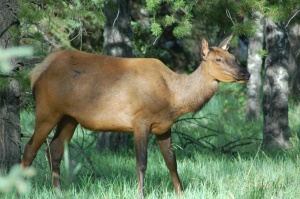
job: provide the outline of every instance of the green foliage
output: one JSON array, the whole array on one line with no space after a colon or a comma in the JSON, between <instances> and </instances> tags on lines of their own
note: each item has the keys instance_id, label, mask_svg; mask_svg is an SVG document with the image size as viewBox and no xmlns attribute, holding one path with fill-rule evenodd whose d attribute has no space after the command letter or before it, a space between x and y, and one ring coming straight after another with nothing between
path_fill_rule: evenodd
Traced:
<instances>
[{"instance_id":1,"label":"green foliage","mask_svg":"<svg viewBox=\"0 0 300 199\"><path fill-rule=\"evenodd\" d=\"M27 25L28 24L33 24L34 22L42 20L43 18L44 13L42 12L36 12L38 11L37 7L32 6L32 4L28 1L23 4L21 4L20 9L18 15L22 20L22 24L23 23Z\"/></svg>"},{"instance_id":2,"label":"green foliage","mask_svg":"<svg viewBox=\"0 0 300 199\"><path fill-rule=\"evenodd\" d=\"M265 15L271 18L272 18L272 20L276 22L280 21L285 22L289 19L292 14L296 14L295 13L300 7L300 2L297 0L288 0L280 2L274 0L270 0L265 2L264 6L262 6L260 7L260 11Z\"/></svg>"},{"instance_id":3,"label":"green foliage","mask_svg":"<svg viewBox=\"0 0 300 199\"><path fill-rule=\"evenodd\" d=\"M31 56L33 53L33 49L30 47L16 47L7 49L4 50L0 48L0 73L6 74L10 73L10 72L12 69L10 65L10 61L9 60L16 57Z\"/></svg>"},{"instance_id":4,"label":"green foliage","mask_svg":"<svg viewBox=\"0 0 300 199\"><path fill-rule=\"evenodd\" d=\"M277 1L261 0L247 0L233 1L211 0L213 1L203 3L200 8L199 12L201 12L204 19L208 24L217 24L223 29L228 31L230 29L234 31L238 35L243 35L250 36L254 34L256 28L253 21L257 17L256 14L258 12L265 16L272 18L273 21L277 22L279 21L286 22L292 14L294 14L300 6L300 2L297 0Z\"/></svg>"},{"instance_id":5,"label":"green foliage","mask_svg":"<svg viewBox=\"0 0 300 199\"><path fill-rule=\"evenodd\" d=\"M232 29L233 32L239 36L241 35L252 36L254 35L256 30L256 26L254 22L255 21L249 20L248 20L243 23L237 23L233 25L231 29Z\"/></svg>"},{"instance_id":6,"label":"green foliage","mask_svg":"<svg viewBox=\"0 0 300 199\"><path fill-rule=\"evenodd\" d=\"M78 0L74 0L70 2L62 0L62 1L37 0L33 1L20 0L20 10L18 14L21 24L21 32L23 41L40 49L41 44L46 44L53 48L57 49L63 46L71 49L70 40L77 40L82 41L82 37L87 34L86 29L86 25L93 26L97 26L104 23L104 16L102 12L102 7L105 1L106 0L90 0L84 1ZM41 52L42 48L39 52Z\"/></svg>"},{"instance_id":7,"label":"green foliage","mask_svg":"<svg viewBox=\"0 0 300 199\"><path fill-rule=\"evenodd\" d=\"M152 13L156 13L159 6L161 2L161 0L146 0L146 6L148 10Z\"/></svg>"},{"instance_id":8,"label":"green foliage","mask_svg":"<svg viewBox=\"0 0 300 199\"><path fill-rule=\"evenodd\" d=\"M18 166L14 166L10 171L6 177L1 177L0 175L0 195L1 197L1 192L3 193L7 193L12 191L15 188L19 194L25 194L29 192L30 190L30 183L24 178L32 178L36 173L35 169L31 168L21 168Z\"/></svg>"},{"instance_id":9,"label":"green foliage","mask_svg":"<svg viewBox=\"0 0 300 199\"><path fill-rule=\"evenodd\" d=\"M175 20L174 16L168 15L166 15L164 19L164 22L163 22L165 26L171 26L174 22L175 24L176 18Z\"/></svg>"},{"instance_id":10,"label":"green foliage","mask_svg":"<svg viewBox=\"0 0 300 199\"><path fill-rule=\"evenodd\" d=\"M196 3L195 1L175 0L163 0L165 1L157 0L146 0L146 7L149 12L153 14L153 17L157 20L152 20L151 31L154 36L159 36L162 32L161 27L167 28L168 27L173 26L173 33L176 38L182 38L190 34L192 26L191 24L191 20L193 16L192 14L192 10ZM163 11L160 7L163 7L168 10ZM164 14L161 13L164 12Z\"/></svg>"},{"instance_id":11,"label":"green foliage","mask_svg":"<svg viewBox=\"0 0 300 199\"><path fill-rule=\"evenodd\" d=\"M257 52L257 53L263 58L267 56L268 54L268 52L266 50L262 49Z\"/></svg>"},{"instance_id":12,"label":"green foliage","mask_svg":"<svg viewBox=\"0 0 300 199\"><path fill-rule=\"evenodd\" d=\"M291 15L296 13L300 6L300 2L297 0L275 1L275 0L241 0L240 2L239 0L239 5L238 14L243 16L247 16L251 18L253 17L255 12L259 12L263 14L263 16L265 16L270 17L273 21L277 22L281 21L282 22L287 22Z\"/></svg>"},{"instance_id":13,"label":"green foliage","mask_svg":"<svg viewBox=\"0 0 300 199\"><path fill-rule=\"evenodd\" d=\"M234 23L238 23L236 17L237 9L238 9L235 2L233 1L225 1L227 2L220 0L213 0L208 3L203 3L200 7L198 11L199 13L199 19L203 20L206 26L208 27L216 25L220 28L220 32L226 32L226 34L232 33L231 32L230 28L233 24Z\"/></svg>"},{"instance_id":14,"label":"green foliage","mask_svg":"<svg viewBox=\"0 0 300 199\"><path fill-rule=\"evenodd\" d=\"M159 36L162 32L162 30L161 25L155 22L152 22L151 25L151 31L154 36Z\"/></svg>"},{"instance_id":15,"label":"green foliage","mask_svg":"<svg viewBox=\"0 0 300 199\"><path fill-rule=\"evenodd\" d=\"M191 32L192 26L191 22L188 20L187 20L183 22L184 23L174 28L173 32L174 36L178 38L179 39L183 38L185 36Z\"/></svg>"}]
</instances>

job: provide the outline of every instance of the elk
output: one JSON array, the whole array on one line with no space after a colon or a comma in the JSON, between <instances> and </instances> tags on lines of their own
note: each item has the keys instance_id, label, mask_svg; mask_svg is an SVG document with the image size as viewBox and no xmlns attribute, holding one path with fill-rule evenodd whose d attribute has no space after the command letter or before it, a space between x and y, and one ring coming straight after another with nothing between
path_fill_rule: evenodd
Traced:
<instances>
[{"instance_id":1,"label":"elk","mask_svg":"<svg viewBox=\"0 0 300 199\"><path fill-rule=\"evenodd\" d=\"M70 142L77 124L81 124L84 128L92 130L103 131L134 132L134 145L136 156L138 191L142 198L144 194L144 176L147 165L147 146L150 133L155 134L158 142L159 147L172 179L176 193L180 194L183 190L177 171L176 158L172 148L171 131L171 126L178 117L186 113L198 111L208 102L217 90L219 82L235 82L246 83L251 75L237 63L234 56L228 52L229 44L233 35L229 35L218 47L209 47L206 39L202 39L201 55L203 60L199 67L191 74L178 74L172 71L159 60L151 58L123 58L101 55L96 55L77 51L63 50L52 53L31 72L31 85L36 105L35 126L33 135L26 146L20 167L27 167L31 165L38 151L53 128L57 125L55 134L47 151L48 160L51 167L53 184L54 188L61 190L59 166L63 155L65 141Z\"/></svg>"}]
</instances>

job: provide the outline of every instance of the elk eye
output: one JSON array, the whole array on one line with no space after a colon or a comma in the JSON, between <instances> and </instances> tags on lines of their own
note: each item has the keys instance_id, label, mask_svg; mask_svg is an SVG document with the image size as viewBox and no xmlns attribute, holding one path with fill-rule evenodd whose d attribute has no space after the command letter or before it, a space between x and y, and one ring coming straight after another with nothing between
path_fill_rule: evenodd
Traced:
<instances>
[{"instance_id":1,"label":"elk eye","mask_svg":"<svg viewBox=\"0 0 300 199\"><path fill-rule=\"evenodd\" d=\"M221 58L217 58L216 61L218 62L222 62L222 59Z\"/></svg>"}]
</instances>

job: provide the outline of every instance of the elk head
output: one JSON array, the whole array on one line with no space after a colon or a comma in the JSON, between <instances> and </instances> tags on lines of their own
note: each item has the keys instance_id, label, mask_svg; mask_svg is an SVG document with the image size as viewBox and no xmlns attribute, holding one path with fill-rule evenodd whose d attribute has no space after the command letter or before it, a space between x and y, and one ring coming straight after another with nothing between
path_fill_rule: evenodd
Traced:
<instances>
[{"instance_id":1,"label":"elk head","mask_svg":"<svg viewBox=\"0 0 300 199\"><path fill-rule=\"evenodd\" d=\"M231 33L231 35L224 40L223 40L219 46L220 47L213 47L209 48L207 42L203 37L202 42L202 56L203 60L206 64L204 65L208 65L208 69L207 69L210 76L217 81L224 82L234 82L236 81L240 83L247 83L250 78L250 74L246 69L242 68L238 62L236 60L235 56L228 52L229 44L232 39L233 35Z\"/></svg>"}]
</instances>

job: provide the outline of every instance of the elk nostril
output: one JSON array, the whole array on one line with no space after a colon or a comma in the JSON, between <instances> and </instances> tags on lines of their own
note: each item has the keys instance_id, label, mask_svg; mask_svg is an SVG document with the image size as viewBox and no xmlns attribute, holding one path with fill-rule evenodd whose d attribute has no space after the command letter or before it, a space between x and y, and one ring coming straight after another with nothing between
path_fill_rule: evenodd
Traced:
<instances>
[{"instance_id":1,"label":"elk nostril","mask_svg":"<svg viewBox=\"0 0 300 199\"><path fill-rule=\"evenodd\" d=\"M242 83L247 83L249 80L251 75L250 74L248 71L242 71L244 72L240 72L239 75L239 76L236 80L237 82Z\"/></svg>"},{"instance_id":2,"label":"elk nostril","mask_svg":"<svg viewBox=\"0 0 300 199\"><path fill-rule=\"evenodd\" d=\"M251 75L248 71L244 71L240 72L239 77L240 75L240 80L249 80Z\"/></svg>"},{"instance_id":3,"label":"elk nostril","mask_svg":"<svg viewBox=\"0 0 300 199\"><path fill-rule=\"evenodd\" d=\"M244 76L248 79L250 79L251 75L248 71Z\"/></svg>"},{"instance_id":4,"label":"elk nostril","mask_svg":"<svg viewBox=\"0 0 300 199\"><path fill-rule=\"evenodd\" d=\"M243 71L241 74L242 77L246 79L250 79L251 74L247 71Z\"/></svg>"}]
</instances>

